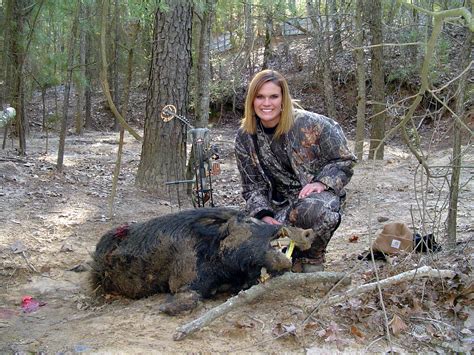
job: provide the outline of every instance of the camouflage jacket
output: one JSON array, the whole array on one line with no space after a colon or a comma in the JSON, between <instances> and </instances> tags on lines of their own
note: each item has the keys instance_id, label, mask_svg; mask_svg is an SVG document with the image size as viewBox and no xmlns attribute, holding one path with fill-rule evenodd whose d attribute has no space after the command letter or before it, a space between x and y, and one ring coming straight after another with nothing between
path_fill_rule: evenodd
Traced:
<instances>
[{"instance_id":1,"label":"camouflage jacket","mask_svg":"<svg viewBox=\"0 0 474 355\"><path fill-rule=\"evenodd\" d=\"M348 148L345 136L339 124L331 119L321 115L299 109L295 111L295 123L289 132L280 138L283 150L288 158L292 177L287 173L277 177L281 181L289 181L286 185L291 187L278 192L290 202L297 200L298 194L302 187L309 183L318 181L324 184L337 195L341 196L345 194L344 187L349 181L353 173L353 167L356 161L355 157ZM251 135L240 129L237 134L235 145L236 159L242 182L242 195L246 201L249 214L253 217L263 211L274 211L273 196L275 190L272 184L273 178L266 175L261 160L265 159L267 165L274 163L276 167L283 165L276 161L275 155L261 156L268 150L260 149L261 142L266 142L258 136L265 135L259 126L255 135ZM258 141L259 146L255 147ZM268 144L273 144L270 140Z\"/></svg>"}]
</instances>

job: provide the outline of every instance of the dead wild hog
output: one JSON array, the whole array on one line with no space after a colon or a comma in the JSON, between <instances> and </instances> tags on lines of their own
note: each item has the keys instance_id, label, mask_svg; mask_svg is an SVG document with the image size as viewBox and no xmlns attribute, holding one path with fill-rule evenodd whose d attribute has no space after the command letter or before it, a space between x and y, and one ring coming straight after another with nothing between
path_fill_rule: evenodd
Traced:
<instances>
[{"instance_id":1,"label":"dead wild hog","mask_svg":"<svg viewBox=\"0 0 474 355\"><path fill-rule=\"evenodd\" d=\"M295 242L295 247L301 250L309 249L315 237L313 231L295 228L271 225L249 217L234 209L228 208L202 208L184 211L155 218L145 222L122 226L108 232L99 240L94 254L92 277L95 287L101 286L103 292L118 293L131 298L140 298L160 292L175 294L174 299L160 308L164 313L173 314L194 308L200 298L208 298L215 294L222 286L230 286L234 292L257 283L263 266L269 274L277 274L291 269L292 262L285 254L271 246L271 242L279 238L287 236Z\"/></svg>"}]
</instances>

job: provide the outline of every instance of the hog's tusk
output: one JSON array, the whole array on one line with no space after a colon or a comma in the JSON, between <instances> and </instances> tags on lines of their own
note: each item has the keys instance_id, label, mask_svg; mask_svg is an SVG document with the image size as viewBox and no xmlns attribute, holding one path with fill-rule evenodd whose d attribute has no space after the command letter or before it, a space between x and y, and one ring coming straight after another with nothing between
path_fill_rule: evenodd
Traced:
<instances>
[{"instance_id":1,"label":"hog's tusk","mask_svg":"<svg viewBox=\"0 0 474 355\"><path fill-rule=\"evenodd\" d=\"M289 244L285 253L285 256L290 259L294 249L295 243L293 240L290 240L290 244Z\"/></svg>"}]
</instances>

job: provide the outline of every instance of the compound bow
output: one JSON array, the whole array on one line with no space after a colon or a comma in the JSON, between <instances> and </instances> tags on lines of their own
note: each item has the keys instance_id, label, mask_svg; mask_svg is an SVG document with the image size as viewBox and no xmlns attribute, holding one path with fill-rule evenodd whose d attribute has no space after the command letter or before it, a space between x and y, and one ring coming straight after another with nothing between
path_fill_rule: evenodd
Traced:
<instances>
[{"instance_id":1,"label":"compound bow","mask_svg":"<svg viewBox=\"0 0 474 355\"><path fill-rule=\"evenodd\" d=\"M220 170L218 162L211 162L211 159L216 160L219 158L217 148L210 144L210 130L207 128L195 128L186 117L177 114L176 106L172 105L165 105L161 111L160 117L164 122L168 122L174 118L178 119L189 128L192 139L192 151L194 152L193 169L195 177L190 180L181 180L166 182L165 184L169 185L185 183L193 183L192 200L194 207L205 207L207 203L212 207L214 206L212 180L212 176L218 174Z\"/></svg>"}]
</instances>

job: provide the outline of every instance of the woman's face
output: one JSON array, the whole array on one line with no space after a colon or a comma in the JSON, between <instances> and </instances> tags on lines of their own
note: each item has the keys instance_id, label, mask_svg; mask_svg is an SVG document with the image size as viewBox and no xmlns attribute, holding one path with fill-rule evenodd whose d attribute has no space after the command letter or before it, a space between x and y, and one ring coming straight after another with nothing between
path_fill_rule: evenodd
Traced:
<instances>
[{"instance_id":1,"label":"woman's face","mask_svg":"<svg viewBox=\"0 0 474 355\"><path fill-rule=\"evenodd\" d=\"M267 128L271 128L276 126L279 122L281 117L282 105L282 91L280 86L272 82L264 83L253 100L253 107L256 114L260 119L263 126Z\"/></svg>"}]
</instances>

